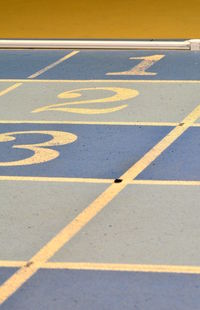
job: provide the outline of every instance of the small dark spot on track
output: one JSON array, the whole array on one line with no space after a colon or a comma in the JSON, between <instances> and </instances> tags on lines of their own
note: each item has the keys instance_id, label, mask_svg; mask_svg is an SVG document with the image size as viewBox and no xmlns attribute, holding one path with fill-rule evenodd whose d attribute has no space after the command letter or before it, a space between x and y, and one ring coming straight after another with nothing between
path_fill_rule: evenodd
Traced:
<instances>
[{"instance_id":1,"label":"small dark spot on track","mask_svg":"<svg viewBox=\"0 0 200 310\"><path fill-rule=\"evenodd\" d=\"M32 265L34 263L30 261L31 262L26 262L28 263L24 266L27 267L28 267Z\"/></svg>"},{"instance_id":2,"label":"small dark spot on track","mask_svg":"<svg viewBox=\"0 0 200 310\"><path fill-rule=\"evenodd\" d=\"M120 179L116 179L115 178L114 183L120 183L124 180Z\"/></svg>"}]
</instances>

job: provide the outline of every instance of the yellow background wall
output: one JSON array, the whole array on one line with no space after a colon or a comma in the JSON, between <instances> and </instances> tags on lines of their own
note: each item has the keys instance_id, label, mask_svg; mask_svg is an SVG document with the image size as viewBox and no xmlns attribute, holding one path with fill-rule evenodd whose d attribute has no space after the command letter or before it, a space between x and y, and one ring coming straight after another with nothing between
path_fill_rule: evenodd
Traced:
<instances>
[{"instance_id":1,"label":"yellow background wall","mask_svg":"<svg viewBox=\"0 0 200 310\"><path fill-rule=\"evenodd\" d=\"M76 1L50 0L1 0L0 5L0 38L126 38L153 38L157 39L166 38L200 38L200 0L194 0L188 1L182 0L170 0L164 1L160 0L123 0L81 0Z\"/></svg>"}]
</instances>

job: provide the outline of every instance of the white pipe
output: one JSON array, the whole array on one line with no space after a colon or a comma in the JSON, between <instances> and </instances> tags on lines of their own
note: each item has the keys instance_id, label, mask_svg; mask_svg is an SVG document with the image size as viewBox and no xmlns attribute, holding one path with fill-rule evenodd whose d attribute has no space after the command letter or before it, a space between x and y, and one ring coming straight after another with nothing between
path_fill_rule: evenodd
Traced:
<instances>
[{"instance_id":1,"label":"white pipe","mask_svg":"<svg viewBox=\"0 0 200 310\"><path fill-rule=\"evenodd\" d=\"M146 49L183 50L191 50L191 45L190 40L186 41L139 41L123 40L125 41L119 40L24 40L18 39L20 40L16 40L0 39L0 48L6 48L10 49L23 48L28 49L26 48L49 49L70 49L68 48L77 49Z\"/></svg>"}]
</instances>

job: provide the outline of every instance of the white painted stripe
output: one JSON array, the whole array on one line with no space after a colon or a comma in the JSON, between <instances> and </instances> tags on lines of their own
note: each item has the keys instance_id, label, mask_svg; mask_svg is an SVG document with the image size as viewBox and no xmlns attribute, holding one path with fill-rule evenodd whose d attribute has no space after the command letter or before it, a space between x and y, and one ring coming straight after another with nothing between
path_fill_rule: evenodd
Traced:
<instances>
[{"instance_id":1,"label":"white painted stripe","mask_svg":"<svg viewBox=\"0 0 200 310\"><path fill-rule=\"evenodd\" d=\"M59 64L70 58L79 53L79 51L74 51L68 54L51 64L47 66L33 74L28 77L28 79L32 79L37 77L49 70L53 68Z\"/></svg>"}]
</instances>

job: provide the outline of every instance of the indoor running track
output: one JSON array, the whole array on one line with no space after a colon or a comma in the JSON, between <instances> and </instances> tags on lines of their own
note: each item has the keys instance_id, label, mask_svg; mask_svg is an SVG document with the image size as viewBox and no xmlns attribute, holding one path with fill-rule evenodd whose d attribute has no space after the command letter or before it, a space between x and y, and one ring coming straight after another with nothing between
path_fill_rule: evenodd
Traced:
<instances>
[{"instance_id":1,"label":"indoor running track","mask_svg":"<svg viewBox=\"0 0 200 310\"><path fill-rule=\"evenodd\" d=\"M0 50L0 309L5 310L111 310L200 310L200 103L200 53L188 51L146 51L38 50Z\"/></svg>"}]
</instances>

